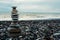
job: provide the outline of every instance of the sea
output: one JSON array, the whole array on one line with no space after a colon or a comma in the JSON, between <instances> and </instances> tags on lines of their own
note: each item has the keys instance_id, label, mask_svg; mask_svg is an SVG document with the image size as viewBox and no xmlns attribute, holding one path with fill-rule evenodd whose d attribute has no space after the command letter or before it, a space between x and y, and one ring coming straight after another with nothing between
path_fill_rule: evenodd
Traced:
<instances>
[{"instance_id":1,"label":"sea","mask_svg":"<svg viewBox=\"0 0 60 40\"><path fill-rule=\"evenodd\" d=\"M19 15L19 20L39 20L52 19L60 19L60 13L46 13L34 12L20 12L18 13ZM11 13L3 13L5 14L0 14L0 20L12 20L11 15Z\"/></svg>"}]
</instances>

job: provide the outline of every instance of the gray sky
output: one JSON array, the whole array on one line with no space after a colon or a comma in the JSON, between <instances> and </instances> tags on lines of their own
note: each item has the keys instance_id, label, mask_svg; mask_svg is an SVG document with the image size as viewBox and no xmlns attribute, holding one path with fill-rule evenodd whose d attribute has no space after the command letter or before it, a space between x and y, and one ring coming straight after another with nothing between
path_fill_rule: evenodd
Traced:
<instances>
[{"instance_id":1,"label":"gray sky","mask_svg":"<svg viewBox=\"0 0 60 40\"><path fill-rule=\"evenodd\" d=\"M0 0L0 13L7 13L11 11L11 7L13 6L17 6L17 10L19 10L19 12L60 12L60 0Z\"/></svg>"}]
</instances>

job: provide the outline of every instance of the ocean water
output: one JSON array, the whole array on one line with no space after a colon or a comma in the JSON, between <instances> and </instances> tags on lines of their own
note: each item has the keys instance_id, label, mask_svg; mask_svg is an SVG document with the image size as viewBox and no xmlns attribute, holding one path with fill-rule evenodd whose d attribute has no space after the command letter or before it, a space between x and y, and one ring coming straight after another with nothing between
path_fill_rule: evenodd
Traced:
<instances>
[{"instance_id":1,"label":"ocean water","mask_svg":"<svg viewBox=\"0 0 60 40\"><path fill-rule=\"evenodd\" d=\"M19 14L19 20L39 20L44 19L42 20L47 19L60 19L60 13L39 13L37 12L38 13L27 12L23 13L25 12L21 13L17 13ZM11 16L11 12L10 14L1 14L0 16L0 20L12 20Z\"/></svg>"}]
</instances>

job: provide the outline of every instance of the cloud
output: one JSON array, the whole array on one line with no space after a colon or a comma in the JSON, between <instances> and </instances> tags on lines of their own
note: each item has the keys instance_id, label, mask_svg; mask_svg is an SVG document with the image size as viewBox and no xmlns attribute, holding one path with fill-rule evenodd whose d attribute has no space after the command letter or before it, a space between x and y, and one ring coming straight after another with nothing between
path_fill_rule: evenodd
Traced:
<instances>
[{"instance_id":1,"label":"cloud","mask_svg":"<svg viewBox=\"0 0 60 40\"><path fill-rule=\"evenodd\" d=\"M57 5L58 7L59 5L59 2L60 0L12 0L16 3L20 5L16 5L18 6L18 10L20 10L28 12L28 11L33 12L33 11L36 12L59 12L60 10L56 8L59 8L55 6ZM57 4L57 3L58 3L58 4Z\"/></svg>"},{"instance_id":2,"label":"cloud","mask_svg":"<svg viewBox=\"0 0 60 40\"><path fill-rule=\"evenodd\" d=\"M40 10L38 11L43 11L47 10L45 11L51 10L51 7L47 5L22 5L18 7L19 11L21 9L24 11L34 11L32 10L36 11Z\"/></svg>"},{"instance_id":3,"label":"cloud","mask_svg":"<svg viewBox=\"0 0 60 40\"><path fill-rule=\"evenodd\" d=\"M0 0L0 3L12 3L12 0Z\"/></svg>"},{"instance_id":4,"label":"cloud","mask_svg":"<svg viewBox=\"0 0 60 40\"><path fill-rule=\"evenodd\" d=\"M25 3L28 2L59 2L60 0L12 0L16 3L25 2Z\"/></svg>"},{"instance_id":5,"label":"cloud","mask_svg":"<svg viewBox=\"0 0 60 40\"><path fill-rule=\"evenodd\" d=\"M56 8L52 7L54 6L48 5L20 5L20 7L19 5L17 9L22 11L25 12L60 12L60 9Z\"/></svg>"},{"instance_id":6,"label":"cloud","mask_svg":"<svg viewBox=\"0 0 60 40\"><path fill-rule=\"evenodd\" d=\"M28 12L28 11L32 12L30 11L35 12L41 12L39 11L44 12L42 11L47 12L59 12L60 10L60 5L59 7L60 1L60 0L0 0L0 4L2 4L0 6L2 6L0 10L3 8L5 10L6 9L10 10L10 7L15 6L17 6L18 11L19 10ZM9 7L9 8L8 9L8 7Z\"/></svg>"},{"instance_id":7,"label":"cloud","mask_svg":"<svg viewBox=\"0 0 60 40\"><path fill-rule=\"evenodd\" d=\"M41 2L45 0L14 0L14 2L20 3L21 2Z\"/></svg>"}]
</instances>

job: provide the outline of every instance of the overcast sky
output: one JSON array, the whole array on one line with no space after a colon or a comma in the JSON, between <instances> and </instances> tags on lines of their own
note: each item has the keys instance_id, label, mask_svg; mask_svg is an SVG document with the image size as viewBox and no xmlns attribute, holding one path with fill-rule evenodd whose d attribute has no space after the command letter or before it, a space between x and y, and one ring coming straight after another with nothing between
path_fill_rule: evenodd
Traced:
<instances>
[{"instance_id":1,"label":"overcast sky","mask_svg":"<svg viewBox=\"0 0 60 40\"><path fill-rule=\"evenodd\" d=\"M17 10L19 10L19 12L60 12L60 0L0 0L0 13L7 13L11 11L11 7L13 6L17 6Z\"/></svg>"}]
</instances>

